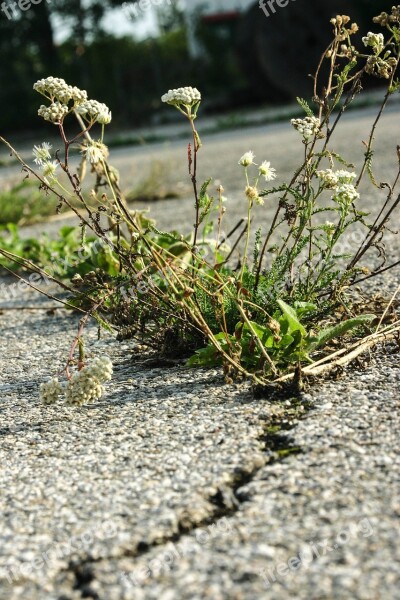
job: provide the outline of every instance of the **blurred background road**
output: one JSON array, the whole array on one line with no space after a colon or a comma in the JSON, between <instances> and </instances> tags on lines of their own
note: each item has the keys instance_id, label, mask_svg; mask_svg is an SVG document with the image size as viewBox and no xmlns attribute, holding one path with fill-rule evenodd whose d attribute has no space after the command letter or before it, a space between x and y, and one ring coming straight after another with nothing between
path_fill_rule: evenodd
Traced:
<instances>
[{"instance_id":1,"label":"blurred background road","mask_svg":"<svg viewBox=\"0 0 400 600\"><path fill-rule=\"evenodd\" d=\"M268 159L278 171L278 183L290 176L302 153L301 142L289 123L290 117L300 113L295 96L312 97L313 87L311 77L331 36L330 18L338 13L347 13L362 26L364 32L375 26L371 22L373 15L392 6L392 0L382 0L377 11L375 0L355 0L350 4L344 0L302 0L266 4L253 0L133 0L129 3L118 0L61 0L24 4L24 11L7 0L0 4L0 134L6 136L28 161L32 161L32 146L45 140L58 149L57 128L36 116L41 99L31 87L36 80L52 75L87 90L90 97L106 103L112 111L113 119L106 133L106 141L112 148L112 163L120 170L123 190L136 207L146 208L150 205L161 227L171 223L188 231L193 221L191 191L186 162L187 126L178 111L162 104L161 95L171 88L189 85L199 87L203 96L198 124L204 143L200 157L199 181L212 177L223 184L229 200L227 224L242 215L243 174L237 163L243 152L252 148L260 162ZM3 145L0 149L0 226L12 222L22 226L54 215L54 201L41 195L31 186L19 187L22 177ZM362 141L372 121L372 109L381 93L378 79L371 78L366 83L364 105L366 110L346 116L346 127L335 142L349 160L363 155ZM380 130L379 151L383 150L380 178L384 179L395 159L397 105L393 102ZM269 211L267 206L259 210L260 218L268 218ZM353 41L362 46L359 33ZM168 198L168 202L153 203Z\"/></svg>"},{"instance_id":2,"label":"blurred background road","mask_svg":"<svg viewBox=\"0 0 400 600\"><path fill-rule=\"evenodd\" d=\"M120 171L123 188L127 195L136 198L130 207L139 210L148 210L161 229L176 229L189 234L194 218L194 200L187 168L187 143L190 139L189 130L185 138L140 146L115 148L111 149L111 163ZM303 148L300 137L287 120L279 123L255 126L232 131L202 135L203 146L200 150L198 176L199 184L210 177L213 177L209 192L214 195L218 183L222 183L227 198L225 224L225 232L247 214L244 195L245 182L243 168L238 165L238 160L245 151L252 150L256 155L256 163L268 159L277 171L276 185L289 180L302 157ZM367 137L378 110L372 107L352 111L344 115L342 124L332 138L332 148L347 160L355 162L355 170L359 170L363 160L365 148L363 142ZM399 102L394 97L383 116L376 133L375 142L376 155L374 169L376 180L392 182L396 172L397 160L396 147L400 140L399 116L400 108ZM74 216L60 215L46 222L40 222L21 229L21 234L27 237L44 231L56 235L61 224L77 224ZM367 179L361 189L360 209L375 213L385 200L386 192L375 189ZM255 206L255 223L266 228L275 209L276 195L266 199L265 206ZM21 172L18 164L0 170L0 185L21 180ZM49 215L55 214L55 200L50 200ZM202 130L202 118L198 123L200 133ZM161 199L155 200L157 193Z\"/></svg>"}]
</instances>

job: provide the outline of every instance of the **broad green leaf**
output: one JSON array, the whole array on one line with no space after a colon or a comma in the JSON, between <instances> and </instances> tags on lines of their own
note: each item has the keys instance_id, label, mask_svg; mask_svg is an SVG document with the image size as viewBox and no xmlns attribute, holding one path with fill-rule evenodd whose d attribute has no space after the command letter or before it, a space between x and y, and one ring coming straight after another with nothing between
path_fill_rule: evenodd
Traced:
<instances>
[{"instance_id":1,"label":"broad green leaf","mask_svg":"<svg viewBox=\"0 0 400 600\"><path fill-rule=\"evenodd\" d=\"M286 318L289 324L290 332L296 331L300 331L303 336L306 337L307 333L304 327L298 319L296 311L282 300L278 299L277 302L283 314Z\"/></svg>"}]
</instances>

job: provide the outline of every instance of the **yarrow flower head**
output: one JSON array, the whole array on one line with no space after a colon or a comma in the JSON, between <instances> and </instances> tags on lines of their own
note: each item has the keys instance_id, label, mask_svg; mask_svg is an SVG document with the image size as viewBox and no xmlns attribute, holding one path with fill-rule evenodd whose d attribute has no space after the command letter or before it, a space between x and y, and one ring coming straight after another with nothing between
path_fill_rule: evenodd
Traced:
<instances>
[{"instance_id":1,"label":"yarrow flower head","mask_svg":"<svg viewBox=\"0 0 400 600\"><path fill-rule=\"evenodd\" d=\"M64 79L52 77L46 78L38 81L33 85L33 89L53 102L58 101L63 104L68 104L69 101L73 100L76 105L87 99L87 92L76 87L67 84Z\"/></svg>"},{"instance_id":2,"label":"yarrow flower head","mask_svg":"<svg viewBox=\"0 0 400 600\"><path fill-rule=\"evenodd\" d=\"M268 161L263 161L259 167L259 173L264 176L266 181L268 182L274 180L276 177L276 170L270 166L270 162Z\"/></svg>"},{"instance_id":3,"label":"yarrow flower head","mask_svg":"<svg viewBox=\"0 0 400 600\"><path fill-rule=\"evenodd\" d=\"M247 167L255 163L254 162L255 155L252 151L248 151L241 157L238 163L240 165L244 167Z\"/></svg>"},{"instance_id":4,"label":"yarrow flower head","mask_svg":"<svg viewBox=\"0 0 400 600\"><path fill-rule=\"evenodd\" d=\"M351 184L356 177L357 177L356 173L347 171L345 170L337 170L335 174L340 184Z\"/></svg>"},{"instance_id":5,"label":"yarrow flower head","mask_svg":"<svg viewBox=\"0 0 400 600\"><path fill-rule=\"evenodd\" d=\"M34 90L46 97L52 103L48 106L42 105L37 113L46 120L56 124L61 123L65 116L74 109L88 121L97 122L103 125L109 124L111 120L111 113L106 105L95 100L88 100L87 92L76 87L68 85L65 80L60 78L49 77L38 81L33 86ZM73 102L73 105L68 103Z\"/></svg>"},{"instance_id":6,"label":"yarrow flower head","mask_svg":"<svg viewBox=\"0 0 400 600\"><path fill-rule=\"evenodd\" d=\"M303 119L291 119L291 123L296 130L302 135L305 140L307 140L314 135L318 134L320 131L320 125L321 127L320 119L316 117L310 117L308 116Z\"/></svg>"},{"instance_id":7,"label":"yarrow flower head","mask_svg":"<svg viewBox=\"0 0 400 600\"><path fill-rule=\"evenodd\" d=\"M80 406L85 403L93 402L102 396L104 389L103 384L111 379L113 370L112 363L108 357L99 357L94 359L91 363L73 375L69 382L61 384L56 377L45 383L42 383L40 387L40 398L43 404L52 404L56 402L60 396L65 395L65 401L67 405Z\"/></svg>"},{"instance_id":8,"label":"yarrow flower head","mask_svg":"<svg viewBox=\"0 0 400 600\"><path fill-rule=\"evenodd\" d=\"M322 170L316 171L316 176L324 182L326 188L332 189L336 188L339 184L351 184L356 177L356 173L343 170L339 170L335 172L331 169Z\"/></svg>"},{"instance_id":9,"label":"yarrow flower head","mask_svg":"<svg viewBox=\"0 0 400 600\"><path fill-rule=\"evenodd\" d=\"M77 108L77 112L87 120L97 122L103 125L108 125L111 121L112 115L110 110L106 105L95 100L88 100L81 103Z\"/></svg>"},{"instance_id":10,"label":"yarrow flower head","mask_svg":"<svg viewBox=\"0 0 400 600\"><path fill-rule=\"evenodd\" d=\"M60 382L59 382L57 378L54 378L40 385L40 399L43 404L49 405L54 404L62 393L62 386Z\"/></svg>"},{"instance_id":11,"label":"yarrow flower head","mask_svg":"<svg viewBox=\"0 0 400 600\"><path fill-rule=\"evenodd\" d=\"M340 204L346 205L346 206L351 204L361 196L356 189L352 184L340 184L335 190L334 195L333 193L332 199Z\"/></svg>"},{"instance_id":12,"label":"yarrow flower head","mask_svg":"<svg viewBox=\"0 0 400 600\"><path fill-rule=\"evenodd\" d=\"M381 33L376 34L368 31L368 34L362 38L362 41L366 47L372 47L375 54L377 55L381 53L384 48L385 42L383 34Z\"/></svg>"},{"instance_id":13,"label":"yarrow flower head","mask_svg":"<svg viewBox=\"0 0 400 600\"><path fill-rule=\"evenodd\" d=\"M165 94L161 98L162 102L170 105L177 106L184 105L188 107L192 107L201 101L201 94L197 88L187 87L183 87L175 89L170 90Z\"/></svg>"},{"instance_id":14,"label":"yarrow flower head","mask_svg":"<svg viewBox=\"0 0 400 600\"><path fill-rule=\"evenodd\" d=\"M80 371L74 374L69 382L65 392L65 396L66 404L74 406L80 406L85 403L90 403L95 401L101 397L104 392L104 388L102 384L111 379L113 370L111 360L107 357L100 357L93 360L91 364L86 366Z\"/></svg>"},{"instance_id":15,"label":"yarrow flower head","mask_svg":"<svg viewBox=\"0 0 400 600\"><path fill-rule=\"evenodd\" d=\"M33 149L34 161L39 166L43 165L45 161L51 160L51 156L50 151L52 147L52 145L46 142L43 142L41 146L35 145Z\"/></svg>"},{"instance_id":16,"label":"yarrow flower head","mask_svg":"<svg viewBox=\"0 0 400 600\"><path fill-rule=\"evenodd\" d=\"M57 101L56 102L52 102L49 106L41 105L38 111L38 115L43 117L45 120L50 122L54 124L58 124L62 122L66 115L68 114L69 110L68 106Z\"/></svg>"}]
</instances>

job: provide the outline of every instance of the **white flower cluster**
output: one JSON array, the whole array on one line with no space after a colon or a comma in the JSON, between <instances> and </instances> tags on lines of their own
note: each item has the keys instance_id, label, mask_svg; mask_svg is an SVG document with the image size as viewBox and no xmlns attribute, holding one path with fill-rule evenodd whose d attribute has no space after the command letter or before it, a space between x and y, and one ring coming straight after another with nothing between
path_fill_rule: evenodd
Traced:
<instances>
[{"instance_id":1,"label":"white flower cluster","mask_svg":"<svg viewBox=\"0 0 400 600\"><path fill-rule=\"evenodd\" d=\"M384 48L385 42L383 34L381 33L376 34L368 31L368 34L362 38L362 41L366 47L372 47L375 54L380 54Z\"/></svg>"},{"instance_id":2,"label":"white flower cluster","mask_svg":"<svg viewBox=\"0 0 400 600\"><path fill-rule=\"evenodd\" d=\"M68 85L65 80L60 78L48 77L49 78L42 79L36 82L33 87L34 90L40 93L53 102L56 100L63 104L68 104L69 101L73 100L76 105L86 100L87 98L87 92L76 87Z\"/></svg>"},{"instance_id":3,"label":"white flower cluster","mask_svg":"<svg viewBox=\"0 0 400 600\"><path fill-rule=\"evenodd\" d=\"M46 183L49 183L48 179L54 182L55 178L56 180L55 174L58 164L56 161L51 161L51 156L50 151L52 147L48 142L43 142L41 146L34 146L33 151L34 158L34 162L41 168Z\"/></svg>"},{"instance_id":4,"label":"white flower cluster","mask_svg":"<svg viewBox=\"0 0 400 600\"><path fill-rule=\"evenodd\" d=\"M319 118L315 117L310 117L308 116L303 119L292 119L291 123L296 130L302 135L305 140L308 140L311 136L319 133L321 124Z\"/></svg>"},{"instance_id":5,"label":"white flower cluster","mask_svg":"<svg viewBox=\"0 0 400 600\"><path fill-rule=\"evenodd\" d=\"M41 105L38 111L38 115L43 117L45 120L55 124L61 123L65 116L68 114L69 110L68 106L57 101L56 102L52 102L49 106Z\"/></svg>"},{"instance_id":6,"label":"white flower cluster","mask_svg":"<svg viewBox=\"0 0 400 600\"><path fill-rule=\"evenodd\" d=\"M41 94L50 100L51 104L47 107L43 104L39 109L38 114L46 120L55 124L61 123L63 118L73 109L67 105L71 101L73 101L73 108L89 121L97 122L103 125L111 123L111 112L106 105L95 100L88 100L87 92L76 87L68 85L64 79L49 77L38 81L33 86L34 90Z\"/></svg>"},{"instance_id":7,"label":"white flower cluster","mask_svg":"<svg viewBox=\"0 0 400 600\"><path fill-rule=\"evenodd\" d=\"M161 98L162 102L172 105L180 105L182 104L190 107L201 101L201 94L196 88L188 87L182 87L176 89L170 90L165 94Z\"/></svg>"},{"instance_id":8,"label":"white flower cluster","mask_svg":"<svg viewBox=\"0 0 400 600\"><path fill-rule=\"evenodd\" d=\"M94 121L103 125L108 125L111 121L112 115L110 110L106 105L95 100L86 100L77 106L77 112L89 121Z\"/></svg>"},{"instance_id":9,"label":"white flower cluster","mask_svg":"<svg viewBox=\"0 0 400 600\"><path fill-rule=\"evenodd\" d=\"M343 170L334 171L331 169L316 171L317 177L323 181L326 188L334 190L334 193L332 197L333 200L346 205L350 204L360 197L359 193L354 186L353 182L356 177L356 173Z\"/></svg>"},{"instance_id":10,"label":"white flower cluster","mask_svg":"<svg viewBox=\"0 0 400 600\"><path fill-rule=\"evenodd\" d=\"M334 171L331 169L322 170L316 171L316 176L320 179L325 183L325 187L332 189L336 187L341 184L352 184L352 183L356 177L356 173L343 170Z\"/></svg>"},{"instance_id":11,"label":"white flower cluster","mask_svg":"<svg viewBox=\"0 0 400 600\"><path fill-rule=\"evenodd\" d=\"M54 404L58 399L58 398L62 393L63 389L61 384L56 377L47 382L40 384L40 398L42 403L48 405Z\"/></svg>"},{"instance_id":12,"label":"white flower cluster","mask_svg":"<svg viewBox=\"0 0 400 600\"><path fill-rule=\"evenodd\" d=\"M51 404L55 403L60 395L65 394L65 404L73 406L80 406L85 403L89 403L93 402L102 396L104 389L103 384L107 381L111 380L113 369L111 361L108 357L97 357L93 362L74 374L69 382L62 384L55 378L46 383L42 383L40 387L40 399L45 404Z\"/></svg>"},{"instance_id":13,"label":"white flower cluster","mask_svg":"<svg viewBox=\"0 0 400 600\"><path fill-rule=\"evenodd\" d=\"M340 184L335 190L335 192L332 199L340 204L348 205L351 204L360 197L360 196L353 184Z\"/></svg>"}]
</instances>

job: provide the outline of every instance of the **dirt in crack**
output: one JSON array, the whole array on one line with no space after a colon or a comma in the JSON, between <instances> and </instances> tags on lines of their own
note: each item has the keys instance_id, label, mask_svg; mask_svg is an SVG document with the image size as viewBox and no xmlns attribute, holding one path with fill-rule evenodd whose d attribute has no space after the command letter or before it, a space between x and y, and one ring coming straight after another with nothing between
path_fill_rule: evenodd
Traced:
<instances>
[{"instance_id":1,"label":"dirt in crack","mask_svg":"<svg viewBox=\"0 0 400 600\"><path fill-rule=\"evenodd\" d=\"M95 579L94 569L92 561L85 561L79 562L71 560L68 566L68 571L72 572L75 578L75 581L73 585L73 590L79 591L82 598L86 598L94 600L100 600L100 597L96 591L91 587L91 584ZM70 600L66 597L62 596L57 600Z\"/></svg>"}]
</instances>

